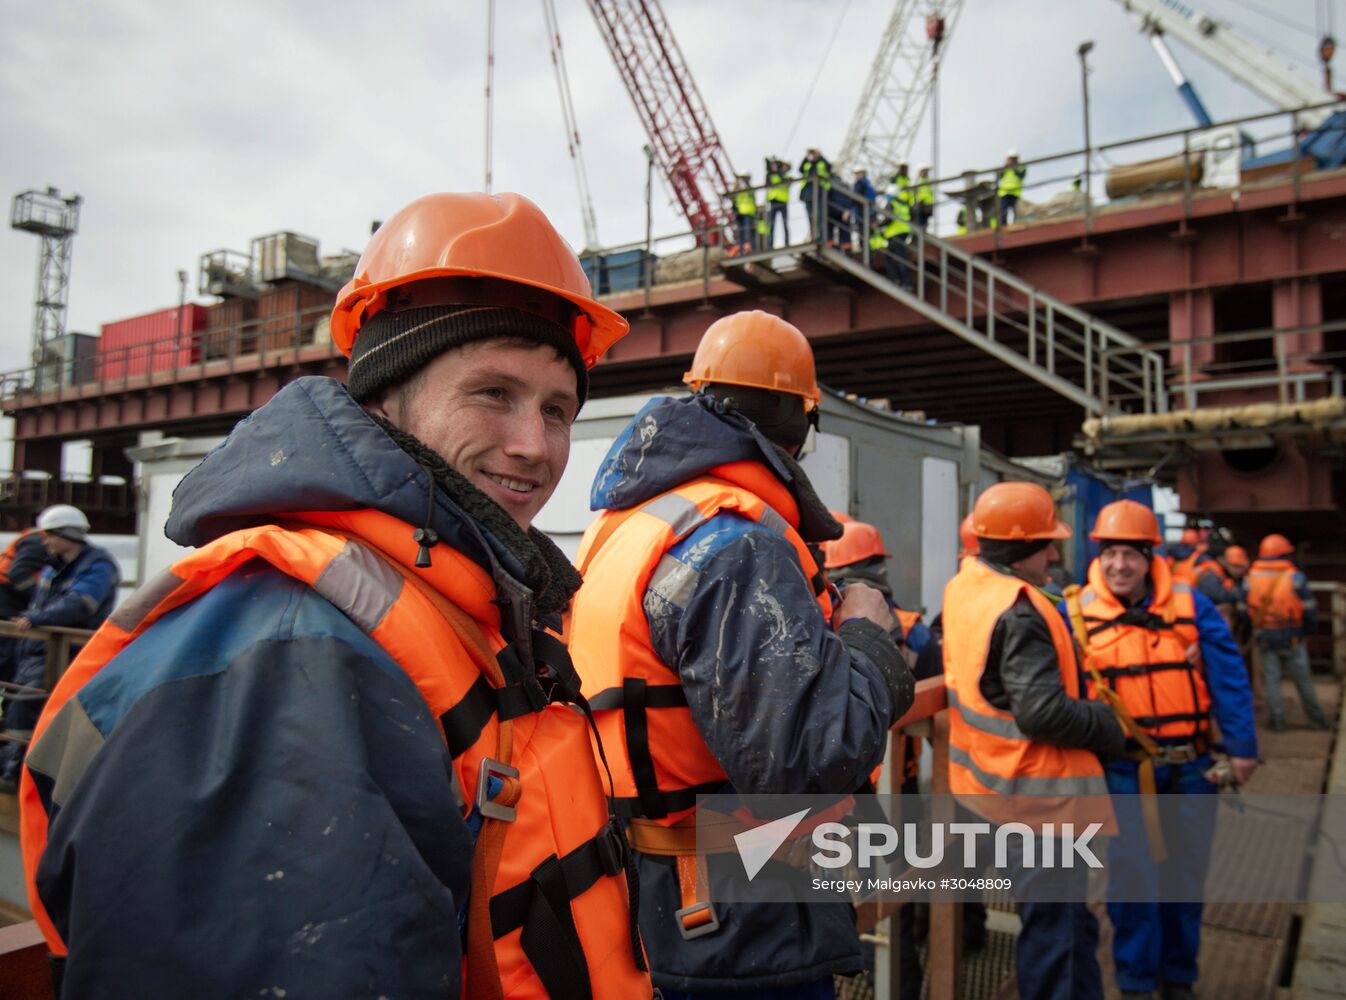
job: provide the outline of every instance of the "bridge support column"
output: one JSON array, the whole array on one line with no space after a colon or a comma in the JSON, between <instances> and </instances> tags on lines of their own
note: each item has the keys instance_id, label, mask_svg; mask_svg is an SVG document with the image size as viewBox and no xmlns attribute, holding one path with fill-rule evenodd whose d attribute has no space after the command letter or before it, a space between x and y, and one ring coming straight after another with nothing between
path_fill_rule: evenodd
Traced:
<instances>
[{"instance_id":1,"label":"bridge support column","mask_svg":"<svg viewBox=\"0 0 1346 1000\"><path fill-rule=\"evenodd\" d=\"M1274 283L1272 291L1273 323L1277 330L1309 326L1321 326L1323 319L1323 306L1321 285L1317 279L1296 279ZM1283 352L1289 358L1303 359L1324 352L1324 335L1321 328L1297 333L1285 334ZM1321 366L1305 361L1292 362L1292 367L1299 370L1314 369Z\"/></svg>"},{"instance_id":2,"label":"bridge support column","mask_svg":"<svg viewBox=\"0 0 1346 1000\"><path fill-rule=\"evenodd\" d=\"M1169 319L1169 339L1174 342L1170 350L1170 363L1176 370L1173 390L1180 393L1183 382L1189 377L1194 381L1203 378L1202 366L1215 361L1215 345L1209 342L1190 344L1184 343L1214 336L1215 318L1213 292L1203 289L1186 289L1172 294L1170 298ZM1180 398L1173 404L1181 408L1188 404Z\"/></svg>"}]
</instances>

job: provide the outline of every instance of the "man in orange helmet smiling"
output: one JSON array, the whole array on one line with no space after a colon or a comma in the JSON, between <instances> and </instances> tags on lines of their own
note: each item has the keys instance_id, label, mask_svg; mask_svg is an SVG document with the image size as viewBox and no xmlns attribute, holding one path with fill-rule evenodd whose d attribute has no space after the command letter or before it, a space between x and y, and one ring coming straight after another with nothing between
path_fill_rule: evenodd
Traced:
<instances>
[{"instance_id":1,"label":"man in orange helmet smiling","mask_svg":"<svg viewBox=\"0 0 1346 1000\"><path fill-rule=\"evenodd\" d=\"M275 996L650 997L651 987L630 915L624 841L608 811L584 716L563 703L578 699L578 680L553 625L580 582L572 566L531 522L556 487L568 458L570 426L587 392L588 370L628 325L594 299L578 260L538 208L519 195L437 194L408 204L377 230L332 313L332 339L350 358L347 388L331 378L299 378L248 418L177 487L166 534L195 550L121 606L54 692L36 734L21 788L29 898L64 977L64 996L85 998Z\"/></svg>"}]
</instances>

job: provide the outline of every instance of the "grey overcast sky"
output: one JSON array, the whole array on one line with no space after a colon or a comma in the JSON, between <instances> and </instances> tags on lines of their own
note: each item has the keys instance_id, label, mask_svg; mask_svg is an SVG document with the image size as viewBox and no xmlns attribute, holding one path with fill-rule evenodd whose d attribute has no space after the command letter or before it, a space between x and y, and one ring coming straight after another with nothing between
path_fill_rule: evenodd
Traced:
<instances>
[{"instance_id":1,"label":"grey overcast sky","mask_svg":"<svg viewBox=\"0 0 1346 1000\"><path fill-rule=\"evenodd\" d=\"M485 0L351 2L106 0L93 4L0 0L5 30L0 33L0 196L50 184L86 199L74 251L68 329L96 334L101 324L176 304L178 268L195 275L200 254L223 246L246 251L253 236L286 229L317 237L324 253L363 248L371 223L427 191L480 189L483 182ZM1193 124L1156 57L1117 0L968 0L948 47L942 77L941 172L997 164L1011 145L1028 159L1082 146L1077 45L1093 39L1091 90L1096 143ZM807 144L835 155L893 5L891 0L663 0L664 9L734 164L760 180L762 155L777 152L796 162ZM577 248L584 239L538 1L497 0L495 190L520 190L539 203ZM581 0L558 0L560 25L603 244L639 239L644 230L644 134L586 6ZM1322 0L1201 0L1200 6L1316 77L1315 17ZM37 237L5 229L0 242L0 371L27 365L38 251ZM1175 42L1179 58L1216 119L1269 111L1267 102ZM662 187L655 203L655 232L673 232L682 224ZM912 160L924 159L930 141L922 135ZM823 69L811 99L804 101L820 64Z\"/></svg>"}]
</instances>

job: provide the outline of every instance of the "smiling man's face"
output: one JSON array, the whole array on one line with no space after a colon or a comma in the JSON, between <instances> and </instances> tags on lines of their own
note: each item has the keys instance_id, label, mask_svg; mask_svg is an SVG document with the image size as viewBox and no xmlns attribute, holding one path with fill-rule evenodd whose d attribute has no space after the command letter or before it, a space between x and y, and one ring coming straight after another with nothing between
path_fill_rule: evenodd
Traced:
<instances>
[{"instance_id":1,"label":"smiling man's face","mask_svg":"<svg viewBox=\"0 0 1346 1000\"><path fill-rule=\"evenodd\" d=\"M405 392L394 389L372 408L437 452L450 466L498 504L526 531L557 486L568 460L571 426L579 408L576 371L550 346L504 339L472 342L440 354L415 379Z\"/></svg>"}]
</instances>

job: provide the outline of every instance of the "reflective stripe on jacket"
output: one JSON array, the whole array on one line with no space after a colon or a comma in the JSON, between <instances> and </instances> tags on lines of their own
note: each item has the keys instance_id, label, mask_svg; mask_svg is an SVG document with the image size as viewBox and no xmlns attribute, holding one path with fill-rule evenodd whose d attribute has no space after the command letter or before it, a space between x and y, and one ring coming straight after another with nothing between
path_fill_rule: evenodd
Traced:
<instances>
[{"instance_id":1,"label":"reflective stripe on jacket","mask_svg":"<svg viewBox=\"0 0 1346 1000\"><path fill-rule=\"evenodd\" d=\"M740 216L756 216L757 207L754 192L747 190L734 192L733 201L735 212Z\"/></svg>"},{"instance_id":2,"label":"reflective stripe on jacket","mask_svg":"<svg viewBox=\"0 0 1346 1000\"><path fill-rule=\"evenodd\" d=\"M1301 629L1304 621L1304 602L1295 589L1294 578L1298 571L1293 562L1283 559L1258 559L1252 563L1246 578L1248 611L1255 629L1262 631L1285 629Z\"/></svg>"},{"instance_id":3,"label":"reflective stripe on jacket","mask_svg":"<svg viewBox=\"0 0 1346 1000\"><path fill-rule=\"evenodd\" d=\"M583 716L539 691L533 659L544 656L564 678L563 646L545 633L533 632L526 652L518 641L507 644L501 633L494 585L479 565L445 544L435 546L432 568L412 571L417 549L404 522L383 512L368 511L302 514L304 524L290 528L269 525L232 532L193 552L136 592L99 630L53 692L37 729L21 794L24 864L35 915L54 954L65 954L66 945L37 901L36 874L56 807L80 790L76 786L111 733L95 738L79 695L107 665L152 630L191 613L194 603L256 559L312 589L373 640L405 672L440 725L453 763L453 789L463 792L470 825L480 779L495 806L514 798L515 817L484 819L484 823L503 823L503 841L487 911L503 996L536 1000L553 994L617 998L649 996L648 977L636 969L629 932L630 914L621 855L604 803L604 789L589 752L590 735ZM469 960L462 996L490 995L491 987L472 981ZM519 771L516 778L483 764L501 758Z\"/></svg>"},{"instance_id":4,"label":"reflective stripe on jacket","mask_svg":"<svg viewBox=\"0 0 1346 1000\"><path fill-rule=\"evenodd\" d=\"M671 825L690 814L697 795L721 789L728 777L695 726L679 677L652 647L645 605L647 591L685 600L697 582L698 571L668 554L677 543L722 511L730 511L782 534L794 548L805 576L811 580L824 617L831 618L831 601L824 578L797 529L797 506L785 486L760 463L741 461L722 466L627 511L605 510L586 531L576 560L586 579L573 601L568 640L612 770L618 816L638 816Z\"/></svg>"},{"instance_id":5,"label":"reflective stripe on jacket","mask_svg":"<svg viewBox=\"0 0 1346 1000\"><path fill-rule=\"evenodd\" d=\"M768 176L768 186L766 197L767 202L776 202L787 203L789 199L789 180L779 172L771 172Z\"/></svg>"},{"instance_id":6,"label":"reflective stripe on jacket","mask_svg":"<svg viewBox=\"0 0 1346 1000\"><path fill-rule=\"evenodd\" d=\"M1101 763L1092 751L1062 747L1029 738L1021 731L1013 714L987 702L980 687L997 621L1024 593L1047 624L1060 667L1062 685L1068 698L1082 697L1073 643L1065 623L1048 599L1024 580L995 570L979 559L968 559L946 587L943 605L945 674L950 706L950 789L957 795L1027 795L1060 796L1107 795ZM981 812L975 800L965 801L969 807Z\"/></svg>"},{"instance_id":7,"label":"reflective stripe on jacket","mask_svg":"<svg viewBox=\"0 0 1346 1000\"><path fill-rule=\"evenodd\" d=\"M1209 732L1211 701L1200 653L1200 639L1191 587L1172 580L1166 562L1154 557L1149 570L1154 592L1148 604L1125 608L1108 589L1098 559L1090 564L1087 587L1081 595L1081 606L1088 635L1084 638L1107 685L1120 695L1128 712L1151 737L1170 740ZM1091 696L1096 697L1092 677L1088 681Z\"/></svg>"}]
</instances>

